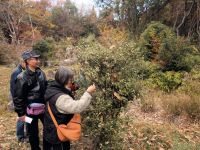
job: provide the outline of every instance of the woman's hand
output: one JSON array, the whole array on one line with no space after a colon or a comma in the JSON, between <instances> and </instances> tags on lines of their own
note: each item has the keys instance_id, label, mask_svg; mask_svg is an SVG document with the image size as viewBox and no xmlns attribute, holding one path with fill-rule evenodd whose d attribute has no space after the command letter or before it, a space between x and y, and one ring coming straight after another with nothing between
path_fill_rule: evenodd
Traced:
<instances>
[{"instance_id":1,"label":"woman's hand","mask_svg":"<svg viewBox=\"0 0 200 150\"><path fill-rule=\"evenodd\" d=\"M94 91L95 93L96 87L94 83L93 85L89 86L87 90L88 93L92 94Z\"/></svg>"}]
</instances>

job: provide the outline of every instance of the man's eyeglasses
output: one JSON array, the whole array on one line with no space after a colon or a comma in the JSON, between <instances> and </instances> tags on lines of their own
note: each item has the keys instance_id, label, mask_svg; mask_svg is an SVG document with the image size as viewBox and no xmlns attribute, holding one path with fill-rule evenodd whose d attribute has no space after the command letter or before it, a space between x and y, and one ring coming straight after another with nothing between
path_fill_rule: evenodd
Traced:
<instances>
[{"instance_id":1,"label":"man's eyeglasses","mask_svg":"<svg viewBox=\"0 0 200 150\"><path fill-rule=\"evenodd\" d=\"M34 58L30 58L30 60L37 60L38 62L39 58L37 57L32 57Z\"/></svg>"}]
</instances>

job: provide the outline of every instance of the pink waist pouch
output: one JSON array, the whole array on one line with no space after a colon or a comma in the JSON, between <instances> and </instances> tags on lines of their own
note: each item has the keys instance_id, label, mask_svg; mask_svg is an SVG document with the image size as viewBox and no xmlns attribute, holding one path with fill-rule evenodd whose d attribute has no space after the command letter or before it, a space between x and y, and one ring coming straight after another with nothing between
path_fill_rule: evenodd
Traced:
<instances>
[{"instance_id":1,"label":"pink waist pouch","mask_svg":"<svg viewBox=\"0 0 200 150\"><path fill-rule=\"evenodd\" d=\"M45 105L40 103L34 103L30 105L27 107L27 114L30 115L37 115L44 114L45 109Z\"/></svg>"}]
</instances>

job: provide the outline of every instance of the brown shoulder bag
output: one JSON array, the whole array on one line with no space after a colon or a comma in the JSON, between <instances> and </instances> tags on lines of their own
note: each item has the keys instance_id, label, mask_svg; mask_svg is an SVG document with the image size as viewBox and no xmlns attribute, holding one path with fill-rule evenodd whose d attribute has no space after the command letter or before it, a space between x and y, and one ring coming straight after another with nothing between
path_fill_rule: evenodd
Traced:
<instances>
[{"instance_id":1,"label":"brown shoulder bag","mask_svg":"<svg viewBox=\"0 0 200 150\"><path fill-rule=\"evenodd\" d=\"M80 114L74 114L73 118L68 122L70 123L64 124L60 124L59 126L53 114L49 105L49 102L48 104L48 111L53 121L55 126L56 126L58 138L61 139L59 140L63 142L66 141L75 141L79 139L81 135L81 118Z\"/></svg>"}]
</instances>

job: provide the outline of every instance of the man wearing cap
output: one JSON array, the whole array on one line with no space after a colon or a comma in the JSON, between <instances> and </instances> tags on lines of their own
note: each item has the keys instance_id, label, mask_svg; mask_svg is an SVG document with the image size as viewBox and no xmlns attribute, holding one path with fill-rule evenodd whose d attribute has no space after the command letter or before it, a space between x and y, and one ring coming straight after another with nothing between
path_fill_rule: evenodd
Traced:
<instances>
[{"instance_id":1,"label":"man wearing cap","mask_svg":"<svg viewBox=\"0 0 200 150\"><path fill-rule=\"evenodd\" d=\"M23 53L22 55L22 59L21 57L19 65L14 69L14 70L11 75L10 80L10 100L9 105L8 103L10 109L13 110L14 108L13 100L14 94L15 85L17 78L18 75L25 70L25 65L26 67L23 57ZM25 138L24 129L24 122L23 122L19 120L18 119L16 126L16 135L19 143L20 142L24 142Z\"/></svg>"},{"instance_id":2,"label":"man wearing cap","mask_svg":"<svg viewBox=\"0 0 200 150\"><path fill-rule=\"evenodd\" d=\"M38 67L40 62L39 59L40 55L39 55L34 51L28 51L24 53L24 60L26 64L26 70L17 76L16 87L14 90L14 102L15 110L18 114L19 120L24 121L26 121L26 116L27 116L33 119L31 123L27 125L28 132L30 145L32 150L40 150L39 144L38 127L38 120L40 119L43 124L43 122L45 105L44 96L47 84L46 77L43 71Z\"/></svg>"}]
</instances>

